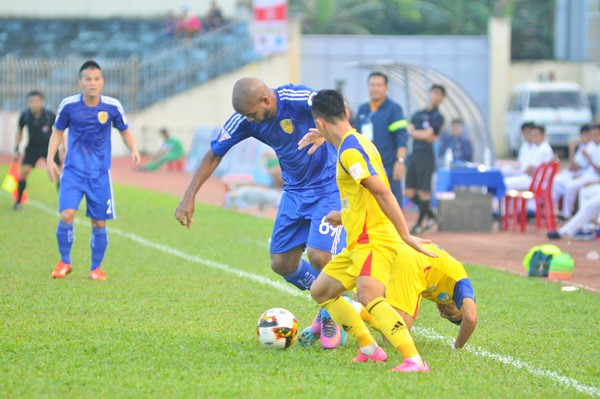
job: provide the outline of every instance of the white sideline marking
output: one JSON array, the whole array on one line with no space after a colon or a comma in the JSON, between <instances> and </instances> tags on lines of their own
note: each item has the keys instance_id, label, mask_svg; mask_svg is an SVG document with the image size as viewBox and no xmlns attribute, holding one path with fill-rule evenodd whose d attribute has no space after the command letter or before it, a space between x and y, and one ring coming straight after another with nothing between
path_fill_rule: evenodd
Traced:
<instances>
[{"instance_id":1,"label":"white sideline marking","mask_svg":"<svg viewBox=\"0 0 600 399\"><path fill-rule=\"evenodd\" d=\"M310 299L309 295L283 283L232 268L224 264L212 261L171 248L165 245L153 242L140 237L135 234L125 232L110 227L109 232L132 240L144 246L156 249L192 262L197 263L244 278L272 287L294 296ZM574 379L563 376L555 372L542 369L507 355L496 354L478 347L466 347L464 350L477 356L494 360L517 369L522 369L533 375L553 380L567 388L592 396L600 396L600 389L593 386L585 385ZM413 327L412 331L427 339L445 342L449 348L454 341L451 337L444 336L429 328ZM54 216L58 216L58 212L37 201L28 200L28 204ZM76 219L74 223L85 224L80 220ZM8 194L2 196L8 199Z\"/></svg>"}]
</instances>

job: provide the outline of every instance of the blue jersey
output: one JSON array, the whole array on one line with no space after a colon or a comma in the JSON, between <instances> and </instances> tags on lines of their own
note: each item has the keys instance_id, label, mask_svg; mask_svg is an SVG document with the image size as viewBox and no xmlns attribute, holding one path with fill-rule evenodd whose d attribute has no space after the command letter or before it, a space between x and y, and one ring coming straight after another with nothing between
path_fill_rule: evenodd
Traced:
<instances>
[{"instance_id":1,"label":"blue jersey","mask_svg":"<svg viewBox=\"0 0 600 399\"><path fill-rule=\"evenodd\" d=\"M59 106L57 117L54 125L56 129L61 130L69 129L68 136L68 148L63 171L69 171L86 178L96 178L107 172L111 165L111 130L112 126L123 132L128 128L123 109L119 101L111 97L102 95L99 104L94 107L88 107L83 100L83 94L78 94L64 99Z\"/></svg>"},{"instance_id":2,"label":"blue jersey","mask_svg":"<svg viewBox=\"0 0 600 399\"><path fill-rule=\"evenodd\" d=\"M277 112L274 118L258 123L248 121L245 116L238 113L233 114L223 126L218 136L211 143L211 150L217 155L222 157L236 144L250 137L254 137L274 149L280 162L285 191L290 192L296 191L306 197L319 197L328 192L337 191L335 176L336 149L327 143L320 146L313 155L307 155L308 147L302 150L298 150L298 142L310 129L315 127L311 112L311 105L310 98L314 91L308 87L289 84L274 89L277 99Z\"/></svg>"}]
</instances>

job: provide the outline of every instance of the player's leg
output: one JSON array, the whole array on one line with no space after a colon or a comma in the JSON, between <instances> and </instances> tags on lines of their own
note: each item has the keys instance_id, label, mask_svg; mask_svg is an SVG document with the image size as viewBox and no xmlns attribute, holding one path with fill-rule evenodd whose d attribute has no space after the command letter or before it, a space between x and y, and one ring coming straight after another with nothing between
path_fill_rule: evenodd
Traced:
<instances>
[{"instance_id":1,"label":"player's leg","mask_svg":"<svg viewBox=\"0 0 600 399\"><path fill-rule=\"evenodd\" d=\"M429 371L428 367L422 360L405 322L389 303L385 297L386 289L384 282L388 283L398 255L397 246L378 246L373 247L365 246L357 250L353 265L348 271L352 275L356 275L356 286L359 301L364 305L368 313L372 315L377 324L377 328L385 337L403 356L404 362L396 367L392 371Z\"/></svg>"},{"instance_id":2,"label":"player's leg","mask_svg":"<svg viewBox=\"0 0 600 399\"><path fill-rule=\"evenodd\" d=\"M386 288L386 298L388 302L404 320L409 331L418 313L421 297L421 293L427 289L427 283L422 266L418 263L419 254L406 244L402 244L391 271L389 281Z\"/></svg>"},{"instance_id":3,"label":"player's leg","mask_svg":"<svg viewBox=\"0 0 600 399\"><path fill-rule=\"evenodd\" d=\"M37 160L40 156L36 151L30 150L26 150L23 159L21 167L20 178L18 182L18 188L17 197L12 209L16 210L21 209L22 205L22 200L25 189L28 176L32 168L34 167Z\"/></svg>"},{"instance_id":4,"label":"player's leg","mask_svg":"<svg viewBox=\"0 0 600 399\"><path fill-rule=\"evenodd\" d=\"M422 214L421 200L418 193L418 170L417 159L411 155L407 160L407 167L405 180L405 184L404 197L410 198L415 205L419 209L419 214L417 223L411 228L411 234L418 234L422 232L421 223L424 217Z\"/></svg>"},{"instance_id":5,"label":"player's leg","mask_svg":"<svg viewBox=\"0 0 600 399\"><path fill-rule=\"evenodd\" d=\"M307 254L311 264L315 269L322 270L331 259L333 254L338 254L345 245L346 239L345 231L342 226L333 227L325 220L330 211L341 209L339 193L333 192L322 197L317 201L312 203L304 208L306 213L310 218L310 230L308 235L307 248ZM314 334L319 331L322 347L326 349L332 349L338 346L341 342L344 334L340 328L333 320L331 316L326 309L322 309L311 326L311 330Z\"/></svg>"},{"instance_id":6,"label":"player's leg","mask_svg":"<svg viewBox=\"0 0 600 399\"><path fill-rule=\"evenodd\" d=\"M296 198L287 193L283 193L271 237L270 249L271 259L271 267L274 272L282 276L286 281L302 290L308 289L319 273L310 263L302 258L303 252L308 239L310 222L299 215L298 208L299 206Z\"/></svg>"},{"instance_id":7,"label":"player's leg","mask_svg":"<svg viewBox=\"0 0 600 399\"><path fill-rule=\"evenodd\" d=\"M421 165L418 172L418 178L419 184L418 191L420 199L420 216L428 218L427 222L422 231L424 231L432 227L437 223L437 215L431 207L431 182L433 174L435 171L435 159L432 153L427 153L419 161Z\"/></svg>"},{"instance_id":8,"label":"player's leg","mask_svg":"<svg viewBox=\"0 0 600 399\"><path fill-rule=\"evenodd\" d=\"M73 223L79 205L83 197L83 192L81 188L81 181L71 174L66 173L61 176L62 185L59 194L59 204L60 220L57 227L56 235L59 252L61 257L60 261L56 265L51 277L58 278L64 278L71 270L71 264L70 255L73 242L75 237Z\"/></svg>"},{"instance_id":9,"label":"player's leg","mask_svg":"<svg viewBox=\"0 0 600 399\"><path fill-rule=\"evenodd\" d=\"M112 190L112 185L110 179L110 175L107 173L89 182L86 188L87 210L86 215L91 219L92 229L90 240L91 259L90 278L96 280L106 280L106 276L100 267L106 251L108 243L105 221L114 218L116 213Z\"/></svg>"},{"instance_id":10,"label":"player's leg","mask_svg":"<svg viewBox=\"0 0 600 399\"><path fill-rule=\"evenodd\" d=\"M387 360L387 356L384 351L380 348L362 320L359 314L353 306L346 300L340 296L341 294L354 286L355 278L349 275L344 271L352 264L349 251L344 250L327 265L314 283L311 288L311 295L317 303L328 311L335 322L339 325L343 325L348 334L356 340L360 349L358 357L353 360L356 362L365 362L369 360L378 361L383 361Z\"/></svg>"}]
</instances>

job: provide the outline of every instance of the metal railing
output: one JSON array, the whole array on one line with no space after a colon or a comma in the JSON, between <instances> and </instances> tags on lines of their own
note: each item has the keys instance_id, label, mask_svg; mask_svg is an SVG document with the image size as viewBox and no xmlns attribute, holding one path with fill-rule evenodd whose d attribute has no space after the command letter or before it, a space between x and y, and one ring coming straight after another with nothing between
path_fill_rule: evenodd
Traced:
<instances>
[{"instance_id":1,"label":"metal railing","mask_svg":"<svg viewBox=\"0 0 600 399\"><path fill-rule=\"evenodd\" d=\"M103 93L119 99L127 111L143 108L175 94L192 88L219 75L233 70L259 58L253 50L253 42L245 22L234 22L218 30L198 36L189 40L174 41L170 49L160 51L156 56L143 60L136 56L125 59L96 59L104 71L105 82ZM0 109L7 111L23 109L27 103L27 93L32 90L39 90L45 93L47 109L56 109L62 99L70 95L80 92L77 73L80 67L86 59L74 55L64 58L20 58L9 55L0 58Z\"/></svg>"}]
</instances>

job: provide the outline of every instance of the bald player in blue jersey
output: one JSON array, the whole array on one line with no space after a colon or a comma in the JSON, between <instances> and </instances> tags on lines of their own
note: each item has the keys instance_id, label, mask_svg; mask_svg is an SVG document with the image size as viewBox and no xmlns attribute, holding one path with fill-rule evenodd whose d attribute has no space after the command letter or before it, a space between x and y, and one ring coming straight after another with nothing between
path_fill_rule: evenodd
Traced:
<instances>
[{"instance_id":1,"label":"bald player in blue jersey","mask_svg":"<svg viewBox=\"0 0 600 399\"><path fill-rule=\"evenodd\" d=\"M193 221L194 202L197 192L218 166L222 158L235 144L252 137L272 147L279 160L284 181L283 194L272 233L270 248L272 270L283 277L286 281L302 290L308 290L319 272L331 258L331 254L339 252L345 243L345 234L341 227L333 227L324 219L331 209L340 209L340 198L335 179L336 149L329 145L324 145L317 149L313 155L308 155L307 150L297 151L297 143L310 129L315 127L311 112L311 97L313 90L306 86L289 84L276 88L270 88L260 79L248 77L237 81L233 87L232 102L235 113L228 119L204 156L185 192L175 213L177 220L188 229ZM341 334L338 327L334 329L327 313L321 314L325 321L321 321L322 333L322 343L325 348L338 346ZM301 257L306 248L309 263Z\"/></svg>"},{"instance_id":2,"label":"bald player in blue jersey","mask_svg":"<svg viewBox=\"0 0 600 399\"><path fill-rule=\"evenodd\" d=\"M122 106L118 100L101 94L104 81L100 66L95 61L86 61L79 70L79 82L82 93L65 98L60 104L48 148L47 168L50 181L57 181L60 177L59 202L60 219L56 234L61 259L56 265L52 274L52 278L64 278L71 270L70 253L74 238L73 222L81 200L86 196L87 208L86 216L90 218L92 226L92 234L90 242L91 254L91 269L89 277L95 280L105 280L106 276L100 268L108 243L105 225L106 220L115 218L115 208L109 171L111 164L111 132L113 126L121 132L121 138L130 151L134 165L139 165L140 157L133 137L129 130ZM68 136L67 154L61 175L53 156L62 142L65 129L69 129Z\"/></svg>"}]
</instances>

